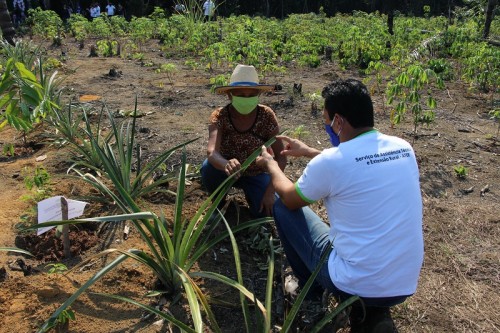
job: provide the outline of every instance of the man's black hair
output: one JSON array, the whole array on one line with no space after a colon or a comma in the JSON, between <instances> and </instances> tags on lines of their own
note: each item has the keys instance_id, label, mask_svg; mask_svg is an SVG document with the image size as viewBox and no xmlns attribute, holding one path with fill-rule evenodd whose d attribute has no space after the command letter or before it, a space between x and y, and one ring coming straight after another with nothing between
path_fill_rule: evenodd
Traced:
<instances>
[{"instance_id":1,"label":"man's black hair","mask_svg":"<svg viewBox=\"0 0 500 333\"><path fill-rule=\"evenodd\" d=\"M366 86L360 81L353 79L348 79L344 80L335 80L323 88L322 92L322 96L325 100L325 107L331 120L333 120L335 114L337 113L346 119L353 128L370 127L374 127L374 114L372 101Z\"/></svg>"}]
</instances>

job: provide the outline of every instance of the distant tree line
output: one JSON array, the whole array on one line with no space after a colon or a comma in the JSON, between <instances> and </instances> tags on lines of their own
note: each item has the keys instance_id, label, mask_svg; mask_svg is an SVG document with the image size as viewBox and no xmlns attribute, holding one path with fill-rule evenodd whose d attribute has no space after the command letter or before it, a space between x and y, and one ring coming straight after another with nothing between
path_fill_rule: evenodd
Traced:
<instances>
[{"instance_id":1,"label":"distant tree line","mask_svg":"<svg viewBox=\"0 0 500 333\"><path fill-rule=\"evenodd\" d=\"M256 0L252 1L244 0L214 0L217 6L217 14L224 16L245 14L252 16L256 15L281 18L294 13L307 13L312 12L319 13L320 7L327 16L332 16L338 13L349 13L355 10L369 12L377 11L386 12L390 10L397 10L405 14L420 16L424 15L424 6L429 6L431 15L446 15L456 6L464 6L467 1L459 0ZM111 0L115 5L119 3L125 8L128 16L142 16L150 14L157 6L171 12L176 3L188 4L192 1L184 0ZM51 1L44 1L48 8L60 13L65 3L74 7L79 2L82 9L88 8L95 0L53 0ZM98 0L99 4L104 8L108 0ZM485 0L476 0L485 4ZM205 0L197 0L202 4Z\"/></svg>"}]
</instances>

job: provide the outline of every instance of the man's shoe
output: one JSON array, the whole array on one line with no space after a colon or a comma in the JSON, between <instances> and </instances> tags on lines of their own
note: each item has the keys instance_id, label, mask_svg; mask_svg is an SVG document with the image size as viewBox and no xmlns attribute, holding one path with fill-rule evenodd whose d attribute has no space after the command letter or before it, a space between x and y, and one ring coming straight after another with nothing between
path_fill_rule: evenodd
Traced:
<instances>
[{"instance_id":1,"label":"man's shoe","mask_svg":"<svg viewBox=\"0 0 500 333\"><path fill-rule=\"evenodd\" d=\"M361 307L353 307L351 310L350 317L351 333L398 333L390 313L390 308L369 307L365 307L366 315Z\"/></svg>"},{"instance_id":2,"label":"man's shoe","mask_svg":"<svg viewBox=\"0 0 500 333\"><path fill-rule=\"evenodd\" d=\"M393 320L390 313L390 308L386 308L368 307L367 319L365 325L365 333L398 333L396 328Z\"/></svg>"}]
</instances>

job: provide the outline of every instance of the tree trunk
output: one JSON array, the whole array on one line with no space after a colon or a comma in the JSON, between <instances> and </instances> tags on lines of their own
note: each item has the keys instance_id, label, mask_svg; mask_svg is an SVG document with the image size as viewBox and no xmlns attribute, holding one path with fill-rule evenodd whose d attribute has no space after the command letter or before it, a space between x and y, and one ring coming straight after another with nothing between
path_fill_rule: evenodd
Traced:
<instances>
[{"instance_id":1,"label":"tree trunk","mask_svg":"<svg viewBox=\"0 0 500 333\"><path fill-rule=\"evenodd\" d=\"M10 44L14 44L13 39L15 32L7 5L6 0L0 0L0 28L2 32L3 38L9 42Z\"/></svg>"},{"instance_id":2,"label":"tree trunk","mask_svg":"<svg viewBox=\"0 0 500 333\"><path fill-rule=\"evenodd\" d=\"M486 16L484 29L483 34L483 38L488 38L490 30L491 23L493 19L493 17L494 9L497 3L497 0L488 0L488 3L486 11Z\"/></svg>"},{"instance_id":3,"label":"tree trunk","mask_svg":"<svg viewBox=\"0 0 500 333\"><path fill-rule=\"evenodd\" d=\"M396 8L396 1L394 0L387 0L383 2L383 6L384 10L383 10L387 15L387 20L388 32L392 35L394 35L394 12Z\"/></svg>"},{"instance_id":4,"label":"tree trunk","mask_svg":"<svg viewBox=\"0 0 500 333\"><path fill-rule=\"evenodd\" d=\"M270 17L270 5L269 0L266 0L264 6L264 13L265 17Z\"/></svg>"},{"instance_id":5,"label":"tree trunk","mask_svg":"<svg viewBox=\"0 0 500 333\"><path fill-rule=\"evenodd\" d=\"M388 31L390 35L394 35L394 10L390 10L387 14L387 21Z\"/></svg>"}]
</instances>

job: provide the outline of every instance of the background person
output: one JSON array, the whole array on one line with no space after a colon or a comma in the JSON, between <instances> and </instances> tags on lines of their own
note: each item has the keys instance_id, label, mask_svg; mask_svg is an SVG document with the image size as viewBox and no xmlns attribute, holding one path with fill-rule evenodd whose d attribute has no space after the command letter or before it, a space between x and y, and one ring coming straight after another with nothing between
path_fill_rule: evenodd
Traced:
<instances>
[{"instance_id":1,"label":"background person","mask_svg":"<svg viewBox=\"0 0 500 333\"><path fill-rule=\"evenodd\" d=\"M13 0L13 12L12 19L13 23L16 28L25 21L26 16L25 15L26 8L24 0Z\"/></svg>"},{"instance_id":2,"label":"background person","mask_svg":"<svg viewBox=\"0 0 500 333\"><path fill-rule=\"evenodd\" d=\"M213 1L211 0L206 0L203 5L204 15L205 21L210 21L212 18L214 14L215 10L215 5Z\"/></svg>"},{"instance_id":3,"label":"background person","mask_svg":"<svg viewBox=\"0 0 500 333\"><path fill-rule=\"evenodd\" d=\"M107 16L110 17L115 15L116 8L113 4L108 1L107 6L106 4L106 8Z\"/></svg>"},{"instance_id":4,"label":"background person","mask_svg":"<svg viewBox=\"0 0 500 333\"><path fill-rule=\"evenodd\" d=\"M186 13L186 9L185 5L181 3L177 3L174 7L175 12L179 13L177 14L182 14Z\"/></svg>"},{"instance_id":5,"label":"background person","mask_svg":"<svg viewBox=\"0 0 500 333\"><path fill-rule=\"evenodd\" d=\"M99 17L100 17L101 13L101 10L99 4L96 2L94 2L90 9L90 15L92 19Z\"/></svg>"},{"instance_id":6,"label":"background person","mask_svg":"<svg viewBox=\"0 0 500 333\"><path fill-rule=\"evenodd\" d=\"M258 103L259 96L262 92L272 90L273 86L259 84L258 75L254 67L245 65L237 65L232 74L229 86L217 87L216 92L220 94L226 94L231 102L224 107L218 108L211 114L209 122L209 135L207 149L207 159L203 162L201 170L202 183L211 194L229 176L240 171L241 165L252 153L270 139L279 133L279 125L274 111L267 106ZM260 167L253 162L244 174L240 175L234 186L243 189L252 216L270 216L275 199L275 193L270 180L270 176ZM280 168L284 168L286 164L286 157L280 153L283 148L282 143L278 140L271 146L276 157L276 161Z\"/></svg>"},{"instance_id":7,"label":"background person","mask_svg":"<svg viewBox=\"0 0 500 333\"><path fill-rule=\"evenodd\" d=\"M297 140L286 137L278 137L286 142L282 154L289 156L304 156L312 158L295 185L287 178L272 156L264 148L256 163L270 173L274 187L280 199L276 201L273 212L280 238L289 262L300 285L304 285L325 251L333 246L333 250L315 281L342 300L354 295L360 296L366 308L366 318L363 322L363 310L359 305L352 308L350 316L351 332L391 332L395 329L389 307L402 302L415 292L423 259L422 210L418 168L414 152L409 143L399 138L382 134L374 129L373 105L366 87L357 80L336 81L325 87L322 94L325 99L324 120L340 141L340 146L319 151ZM322 199L326 208L330 225L325 224L307 205Z\"/></svg>"}]
</instances>

